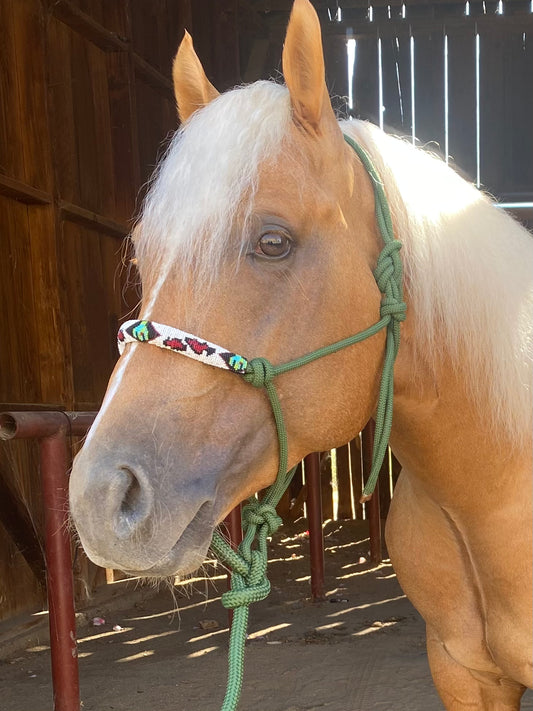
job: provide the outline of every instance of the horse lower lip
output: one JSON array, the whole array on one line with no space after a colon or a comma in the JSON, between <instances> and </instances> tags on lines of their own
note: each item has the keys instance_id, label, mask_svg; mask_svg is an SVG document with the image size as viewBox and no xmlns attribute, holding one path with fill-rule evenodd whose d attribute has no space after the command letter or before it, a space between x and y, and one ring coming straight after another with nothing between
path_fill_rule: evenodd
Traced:
<instances>
[{"instance_id":1,"label":"horse lower lip","mask_svg":"<svg viewBox=\"0 0 533 711\"><path fill-rule=\"evenodd\" d=\"M174 575L185 575L193 572L199 568L205 559L211 540L215 523L199 522L200 515L205 505L200 508L168 553L148 568L140 570L124 570L129 575L152 577L164 577Z\"/></svg>"}]
</instances>

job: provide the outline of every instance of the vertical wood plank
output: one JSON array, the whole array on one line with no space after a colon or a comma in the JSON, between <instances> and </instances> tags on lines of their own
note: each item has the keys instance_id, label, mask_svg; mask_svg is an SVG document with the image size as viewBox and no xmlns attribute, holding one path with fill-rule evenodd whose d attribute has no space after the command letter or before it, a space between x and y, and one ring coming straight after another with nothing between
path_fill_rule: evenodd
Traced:
<instances>
[{"instance_id":1,"label":"vertical wood plank","mask_svg":"<svg viewBox=\"0 0 533 711\"><path fill-rule=\"evenodd\" d=\"M39 0L20 0L13 3L14 19L13 28L16 40L16 65L9 68L12 73L16 66L16 73L20 109L19 115L23 140L18 149L24 164L24 179L28 184L47 190L51 188L52 175L49 137L48 118L46 110L46 90L44 38L42 30L42 6Z\"/></svg>"},{"instance_id":2,"label":"vertical wood plank","mask_svg":"<svg viewBox=\"0 0 533 711\"><path fill-rule=\"evenodd\" d=\"M94 105L93 109L94 121L94 135L95 143L93 149L96 155L97 185L95 196L95 202L98 206L98 211L104 215L115 215L114 207L115 203L112 135L109 106L108 68L106 61L106 53L90 44L88 49L89 77Z\"/></svg>"},{"instance_id":3,"label":"vertical wood plank","mask_svg":"<svg viewBox=\"0 0 533 711\"><path fill-rule=\"evenodd\" d=\"M54 162L54 178L56 194L65 200L74 204L80 204L80 193L74 106L73 80L71 68L71 55L72 51L71 30L65 25L52 17L47 23L48 93L48 106L51 131L51 144Z\"/></svg>"},{"instance_id":4,"label":"vertical wood plank","mask_svg":"<svg viewBox=\"0 0 533 711\"><path fill-rule=\"evenodd\" d=\"M111 213L115 219L125 223L132 218L135 208L135 203L138 169L136 162L136 151L134 147L134 130L132 110L130 65L129 58L125 53L109 53L106 57L106 63L109 85L109 123L111 150L110 157L112 161L111 172L114 196L114 205Z\"/></svg>"},{"instance_id":5,"label":"vertical wood plank","mask_svg":"<svg viewBox=\"0 0 533 711\"><path fill-rule=\"evenodd\" d=\"M20 152L22 141L21 131L22 123L19 104L16 53L13 8L14 0L6 0L0 3L0 45L0 164L5 173L20 180L24 179L24 164L20 157Z\"/></svg>"},{"instance_id":6,"label":"vertical wood plank","mask_svg":"<svg viewBox=\"0 0 533 711\"><path fill-rule=\"evenodd\" d=\"M518 199L533 200L533 33L522 33L514 32L506 38L504 54L504 68L505 124L502 133L506 142L504 176L504 182L500 190L505 194L516 195Z\"/></svg>"},{"instance_id":7,"label":"vertical wood plank","mask_svg":"<svg viewBox=\"0 0 533 711\"><path fill-rule=\"evenodd\" d=\"M480 36L480 168L481 182L484 188L496 194L502 191L504 180L502 176L505 159L505 61L506 42L503 36L491 33Z\"/></svg>"},{"instance_id":8,"label":"vertical wood plank","mask_svg":"<svg viewBox=\"0 0 533 711\"><path fill-rule=\"evenodd\" d=\"M352 513L351 496L352 488L351 484L350 467L348 444L336 449L337 457L337 473L338 499L338 511L337 515L339 519L351 519L353 515Z\"/></svg>"},{"instance_id":9,"label":"vertical wood plank","mask_svg":"<svg viewBox=\"0 0 533 711\"><path fill-rule=\"evenodd\" d=\"M427 35L419 34L415 35L414 67L415 83L415 115L416 137L424 144L432 142L431 150L442 153L445 145L444 82L444 40L443 33L437 31Z\"/></svg>"},{"instance_id":10,"label":"vertical wood plank","mask_svg":"<svg viewBox=\"0 0 533 711\"><path fill-rule=\"evenodd\" d=\"M449 152L452 161L474 182L476 178L476 95L475 36L473 32L466 31L448 30L448 84L449 106Z\"/></svg>"},{"instance_id":11,"label":"vertical wood plank","mask_svg":"<svg viewBox=\"0 0 533 711\"><path fill-rule=\"evenodd\" d=\"M237 0L218 0L215 7L211 7L212 22L211 27L212 62L211 72L214 78L214 83L219 91L224 91L239 84L241 80L240 74L239 43L237 17Z\"/></svg>"},{"instance_id":12,"label":"vertical wood plank","mask_svg":"<svg viewBox=\"0 0 533 711\"><path fill-rule=\"evenodd\" d=\"M339 116L344 118L347 114L348 81L347 68L347 55L346 38L335 35L326 35L324 38L324 50L326 74L326 81L334 110Z\"/></svg>"},{"instance_id":13,"label":"vertical wood plank","mask_svg":"<svg viewBox=\"0 0 533 711\"><path fill-rule=\"evenodd\" d=\"M71 375L71 359L69 337L69 326L66 321L62 303L60 277L58 268L59 256L57 252L56 225L53 207L29 206L28 211L29 230L31 235L31 256L28 264L34 292L33 312L36 326L33 348L36 354L40 375L40 402L57 402L68 408L73 407L73 389Z\"/></svg>"},{"instance_id":14,"label":"vertical wood plank","mask_svg":"<svg viewBox=\"0 0 533 711\"><path fill-rule=\"evenodd\" d=\"M35 302L34 284L31 273L31 240L28 219L28 207L16 201L0 196L0 246L2 257L0 261L0 293L3 306L3 345L0 351L0 399L9 402L39 402L41 389L40 378L40 369L36 339L39 328L46 327L41 323L36 323L33 307Z\"/></svg>"},{"instance_id":15,"label":"vertical wood plank","mask_svg":"<svg viewBox=\"0 0 533 711\"><path fill-rule=\"evenodd\" d=\"M352 485L354 508L353 514L355 519L363 519L363 506L360 502L363 488L362 473L361 448L361 436L359 435L349 443L350 459L350 465L352 476Z\"/></svg>"},{"instance_id":16,"label":"vertical wood plank","mask_svg":"<svg viewBox=\"0 0 533 711\"><path fill-rule=\"evenodd\" d=\"M381 55L383 98L383 115L384 125L388 130L396 133L401 132L403 125L403 100L398 82L398 73L397 66L399 50L395 37L385 37L381 39Z\"/></svg>"},{"instance_id":17,"label":"vertical wood plank","mask_svg":"<svg viewBox=\"0 0 533 711\"><path fill-rule=\"evenodd\" d=\"M367 120L379 125L379 86L378 63L378 47L377 38L373 37L357 39L354 81L354 104L356 117Z\"/></svg>"},{"instance_id":18,"label":"vertical wood plank","mask_svg":"<svg viewBox=\"0 0 533 711\"><path fill-rule=\"evenodd\" d=\"M334 518L332 479L332 463L331 452L327 451L320 454L320 471L321 493L323 520L325 521Z\"/></svg>"}]
</instances>

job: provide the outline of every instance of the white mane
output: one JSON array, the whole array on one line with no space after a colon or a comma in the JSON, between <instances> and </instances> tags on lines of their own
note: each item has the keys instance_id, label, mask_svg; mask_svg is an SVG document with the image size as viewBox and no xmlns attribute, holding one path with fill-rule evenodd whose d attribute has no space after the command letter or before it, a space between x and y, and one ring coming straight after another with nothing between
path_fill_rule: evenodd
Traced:
<instances>
[{"instance_id":1,"label":"white mane","mask_svg":"<svg viewBox=\"0 0 533 711\"><path fill-rule=\"evenodd\" d=\"M451 353L461 357L460 367L471 384L472 393L486 398L489 381L493 423L518 440L530 434L532 409L533 238L526 230L436 158L386 134L370 124L357 121L341 122L341 128L367 148L385 184L402 249L409 301L416 318L417 337L421 354L430 355L438 343L447 342ZM174 138L150 188L136 231L135 247L144 284L148 273L152 291L157 273L159 285L177 262L187 270L193 268L197 279L206 286L214 278L228 248L240 255L244 245L229 229L236 215L244 222L251 216L258 167L265 158L274 159L281 149L290 121L290 104L287 89L271 82L258 82L220 96L192 118Z\"/></svg>"},{"instance_id":2,"label":"white mane","mask_svg":"<svg viewBox=\"0 0 533 711\"><path fill-rule=\"evenodd\" d=\"M533 408L532 376L533 336L533 236L476 188L463 180L441 160L399 139L387 135L371 124L360 122L341 122L341 127L368 150L385 185L398 235L404 246L402 251L409 302L415 316L418 349L431 361L431 354L445 342L452 356L459 356L458 366L464 373L473 395L486 400L488 383L491 412L486 412L490 421L510 434L515 441L530 437Z\"/></svg>"}]
</instances>

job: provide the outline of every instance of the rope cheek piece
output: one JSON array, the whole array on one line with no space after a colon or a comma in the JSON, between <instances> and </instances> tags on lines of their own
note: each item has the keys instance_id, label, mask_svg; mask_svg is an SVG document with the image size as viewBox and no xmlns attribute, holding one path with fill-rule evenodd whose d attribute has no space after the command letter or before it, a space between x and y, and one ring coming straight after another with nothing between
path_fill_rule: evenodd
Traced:
<instances>
[{"instance_id":1,"label":"rope cheek piece","mask_svg":"<svg viewBox=\"0 0 533 711\"><path fill-rule=\"evenodd\" d=\"M221 600L224 607L234 610L229 646L227 691L221 711L234 711L239 701L243 676L244 656L249 604L267 598L271 587L267 577L267 540L282 523L276 511L276 506L291 480L296 467L287 472L288 458L287 435L281 407L274 383L276 377L362 341L386 329L385 355L375 419L375 433L371 470L360 501L367 501L372 495L386 451L392 423L393 395L393 369L400 342L400 322L405 320L406 306L403 300L402 266L399 254L401 243L394 238L390 210L381 181L368 155L353 139L345 135L345 140L356 153L371 178L374 190L376 219L384 246L378 258L374 276L383 296L380 309L380 319L370 327L352 336L314 351L292 361L276 366L263 357L251 360L176 328L146 320L124 322L118 333L118 347L121 355L127 343L134 342L148 343L182 354L209 365L225 369L240 376L254 387L266 389L275 422L279 449L279 461L276 479L261 501L252 496L242 510L244 537L236 552L216 530L210 546L217 558L232 570L231 589L223 594Z\"/></svg>"}]
</instances>

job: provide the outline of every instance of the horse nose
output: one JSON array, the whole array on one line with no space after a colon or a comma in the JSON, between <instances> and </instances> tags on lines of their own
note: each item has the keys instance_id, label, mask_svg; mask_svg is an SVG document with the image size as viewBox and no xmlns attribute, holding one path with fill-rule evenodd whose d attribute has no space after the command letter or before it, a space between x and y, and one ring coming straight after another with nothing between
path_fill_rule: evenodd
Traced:
<instances>
[{"instance_id":1,"label":"horse nose","mask_svg":"<svg viewBox=\"0 0 533 711\"><path fill-rule=\"evenodd\" d=\"M153 511L154 497L153 489L148 479L140 468L135 468L125 465L119 468L113 482L108 491L108 511L112 527L117 538L123 540L137 536L147 527Z\"/></svg>"}]
</instances>

